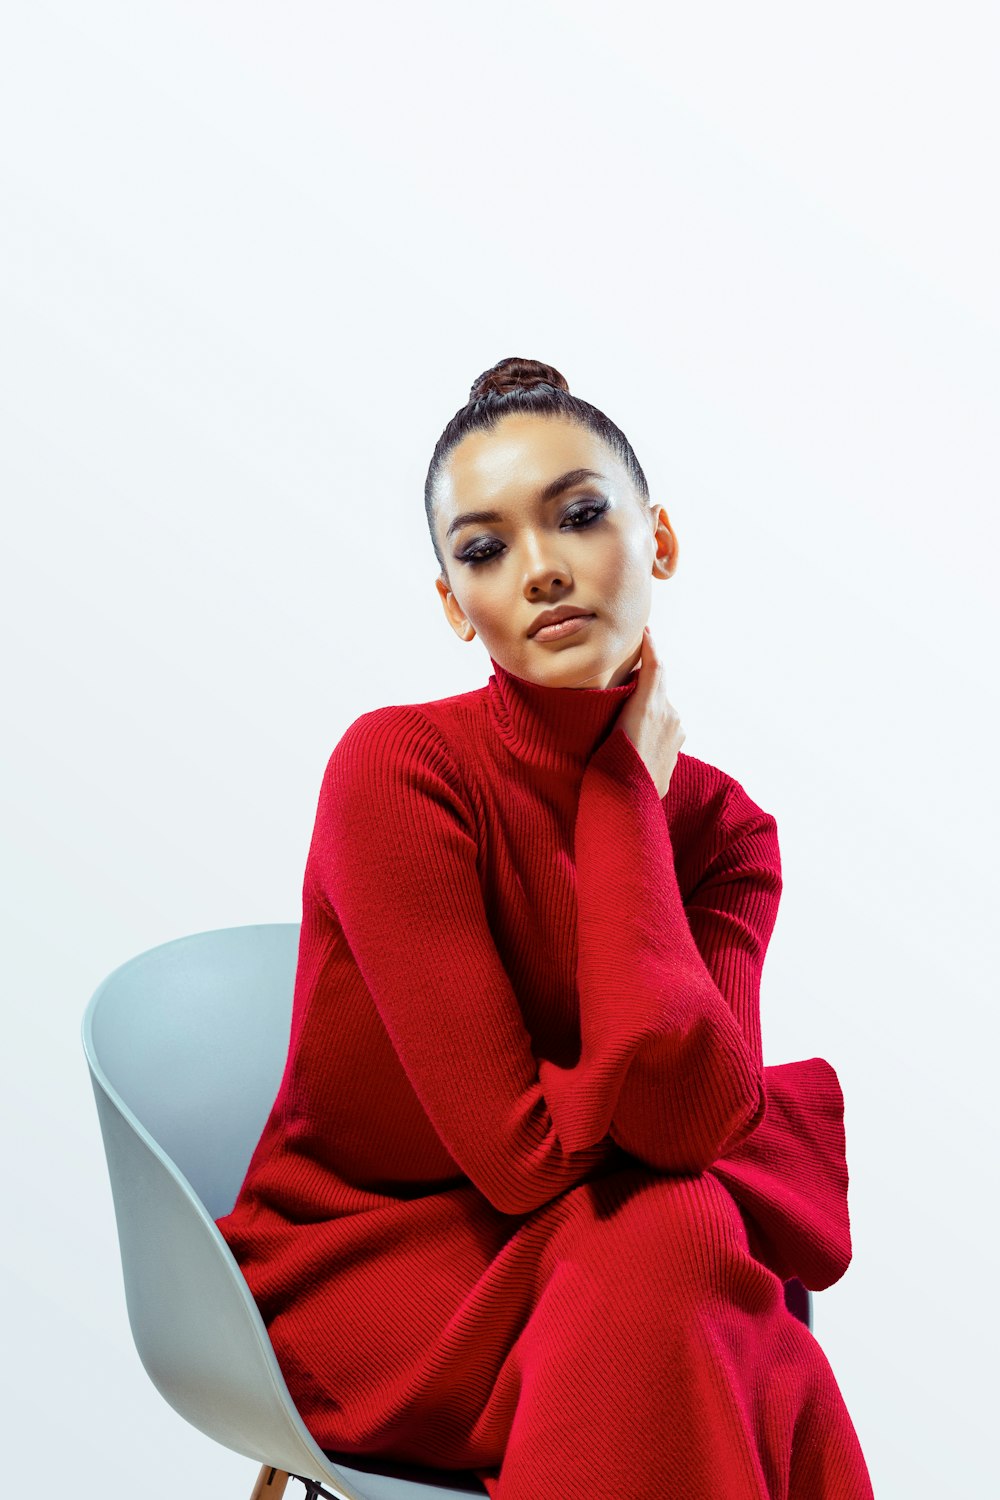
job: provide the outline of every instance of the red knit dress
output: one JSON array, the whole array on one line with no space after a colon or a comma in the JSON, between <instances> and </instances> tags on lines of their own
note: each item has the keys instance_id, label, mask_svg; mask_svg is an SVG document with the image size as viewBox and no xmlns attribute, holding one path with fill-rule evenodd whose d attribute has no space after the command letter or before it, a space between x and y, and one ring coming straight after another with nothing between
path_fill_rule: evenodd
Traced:
<instances>
[{"instance_id":1,"label":"red knit dress","mask_svg":"<svg viewBox=\"0 0 1000 1500\"><path fill-rule=\"evenodd\" d=\"M487 686L442 700L370 710L348 727L326 766L306 869L290 1046L281 1085L232 1212L217 1220L262 1313L292 1396L315 1440L328 1451L476 1472L498 1500L872 1500L871 1482L853 1424L822 1346L785 1306L782 1279L797 1276L814 1291L836 1282L851 1260L842 1093L834 1069L821 1058L763 1067L759 1007L760 974L782 891L776 824L729 774L681 752L664 799L616 716L639 679L606 690L551 688L514 676L495 661Z\"/></svg>"}]
</instances>

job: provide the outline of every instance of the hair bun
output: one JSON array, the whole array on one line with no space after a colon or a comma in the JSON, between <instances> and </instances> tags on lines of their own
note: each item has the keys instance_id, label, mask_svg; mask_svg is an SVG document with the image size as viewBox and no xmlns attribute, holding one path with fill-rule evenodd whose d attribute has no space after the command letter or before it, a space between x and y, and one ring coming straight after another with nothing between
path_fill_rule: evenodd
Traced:
<instances>
[{"instance_id":1,"label":"hair bun","mask_svg":"<svg viewBox=\"0 0 1000 1500\"><path fill-rule=\"evenodd\" d=\"M479 376L470 388L469 403L494 393L504 395L516 390L529 390L539 385L545 385L569 393L569 387L561 373L552 366L530 359L511 357L502 360Z\"/></svg>"}]
</instances>

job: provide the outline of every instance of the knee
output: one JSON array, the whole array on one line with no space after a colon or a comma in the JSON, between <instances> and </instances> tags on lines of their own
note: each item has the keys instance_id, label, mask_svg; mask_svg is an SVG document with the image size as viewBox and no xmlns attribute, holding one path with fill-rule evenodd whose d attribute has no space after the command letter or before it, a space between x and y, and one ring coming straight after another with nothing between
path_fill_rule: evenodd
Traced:
<instances>
[{"instance_id":1,"label":"knee","mask_svg":"<svg viewBox=\"0 0 1000 1500\"><path fill-rule=\"evenodd\" d=\"M746 1230L738 1205L720 1181L709 1173L673 1176L656 1174L642 1167L594 1182L593 1217L574 1248L574 1259L583 1258L619 1296L641 1296L648 1291L662 1302L672 1286L690 1302L737 1294L742 1282L760 1272L775 1280L751 1255Z\"/></svg>"}]
</instances>

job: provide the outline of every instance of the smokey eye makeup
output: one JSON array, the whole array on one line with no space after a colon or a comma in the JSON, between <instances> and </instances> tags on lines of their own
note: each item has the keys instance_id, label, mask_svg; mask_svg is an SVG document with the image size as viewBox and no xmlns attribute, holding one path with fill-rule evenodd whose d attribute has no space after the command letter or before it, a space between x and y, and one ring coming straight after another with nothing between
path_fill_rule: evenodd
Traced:
<instances>
[{"instance_id":1,"label":"smokey eye makeup","mask_svg":"<svg viewBox=\"0 0 1000 1500\"><path fill-rule=\"evenodd\" d=\"M563 522L571 530L582 530L594 524L610 509L610 503L605 497L592 497L576 502L565 514ZM457 560L474 566L490 561L504 550L503 544L494 539L475 539L454 556ZM491 548L493 541L497 546Z\"/></svg>"}]
</instances>

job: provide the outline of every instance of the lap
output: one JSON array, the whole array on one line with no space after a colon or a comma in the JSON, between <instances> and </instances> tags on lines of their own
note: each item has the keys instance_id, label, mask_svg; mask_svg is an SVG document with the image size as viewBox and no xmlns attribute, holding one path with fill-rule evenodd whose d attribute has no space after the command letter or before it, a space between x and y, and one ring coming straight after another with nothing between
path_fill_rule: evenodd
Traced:
<instances>
[{"instance_id":1,"label":"lap","mask_svg":"<svg viewBox=\"0 0 1000 1500\"><path fill-rule=\"evenodd\" d=\"M663 1175L638 1163L580 1184L538 1212L533 1229L545 1236L539 1266L544 1278L573 1272L595 1288L605 1286L611 1300L639 1297L668 1313L671 1286L694 1295L694 1306L705 1299L743 1302L750 1312L784 1302L782 1281L752 1254L742 1210L722 1182L711 1173ZM526 1224L518 1233L533 1232Z\"/></svg>"}]
</instances>

